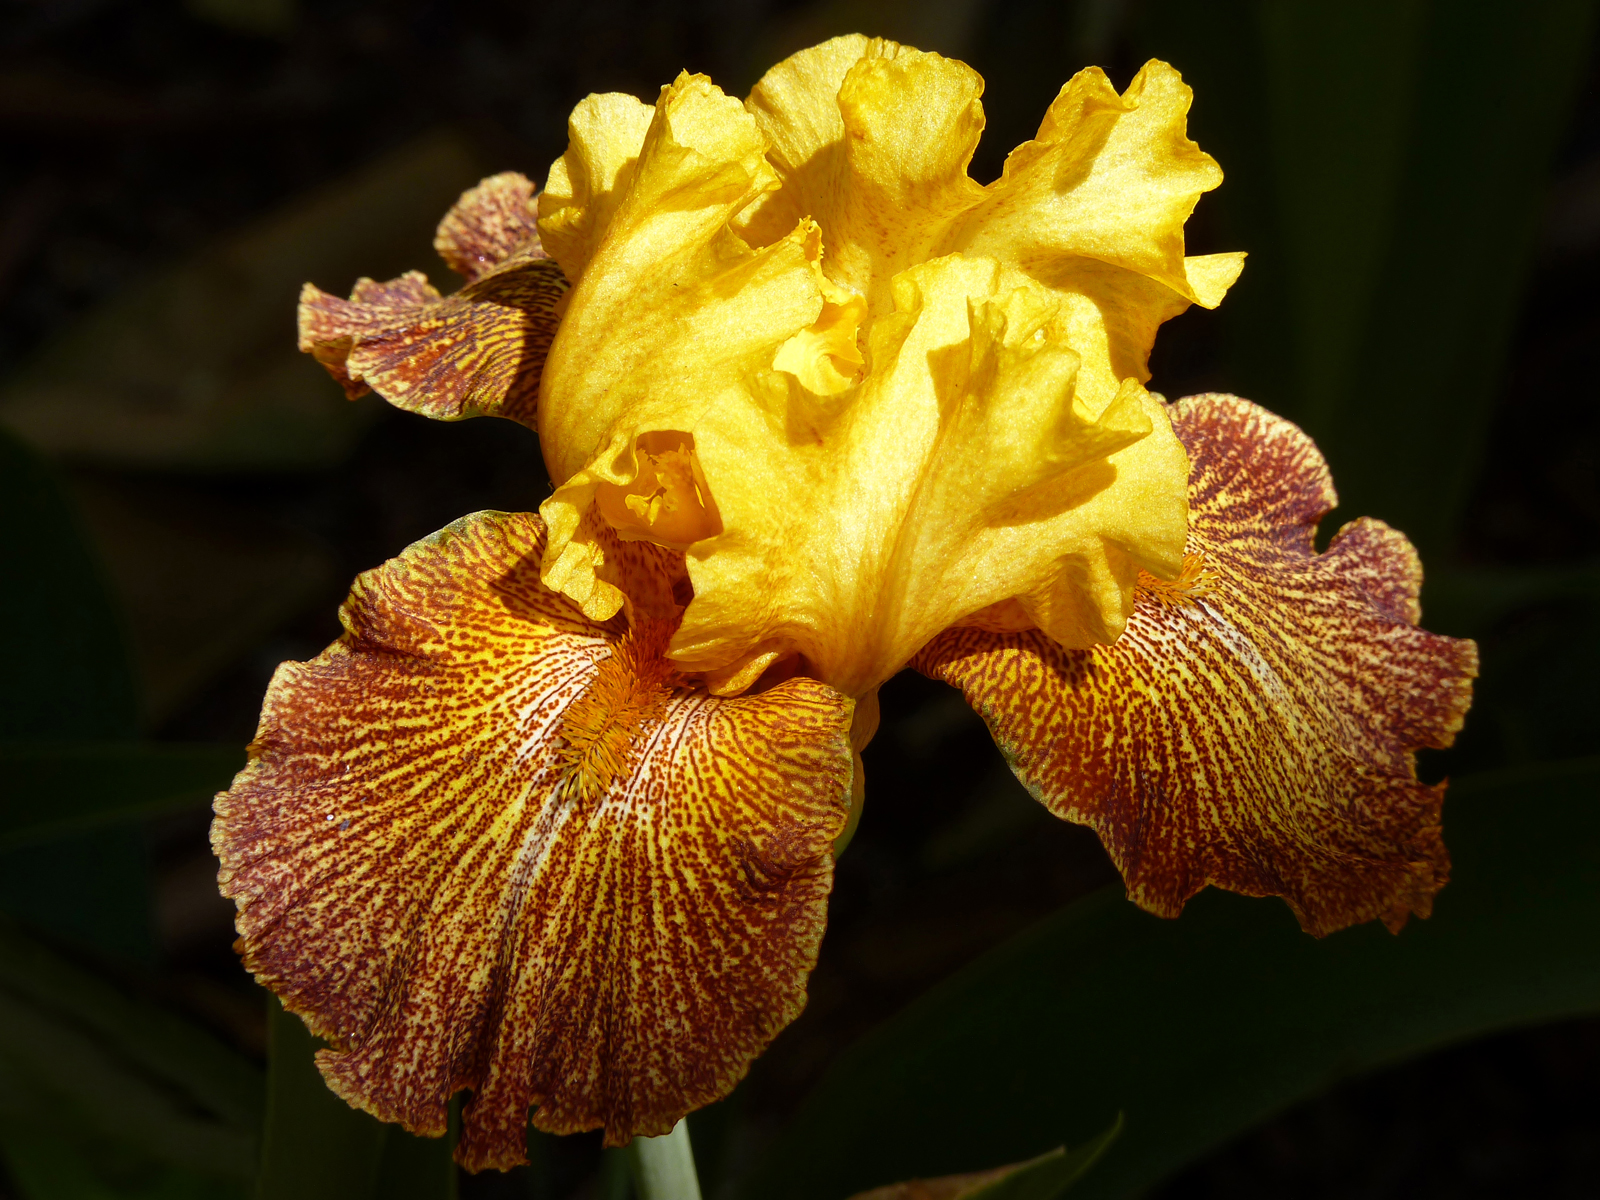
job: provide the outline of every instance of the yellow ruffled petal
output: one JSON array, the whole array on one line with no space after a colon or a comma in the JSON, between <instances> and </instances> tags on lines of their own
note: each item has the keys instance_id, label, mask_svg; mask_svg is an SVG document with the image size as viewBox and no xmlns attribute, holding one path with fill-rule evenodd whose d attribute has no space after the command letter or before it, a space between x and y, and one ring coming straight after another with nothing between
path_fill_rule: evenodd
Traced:
<instances>
[{"instance_id":1,"label":"yellow ruffled petal","mask_svg":"<svg viewBox=\"0 0 1600 1200\"><path fill-rule=\"evenodd\" d=\"M1186 456L1143 384L1157 326L1193 302L1216 303L1238 272L1240 255L1185 258L1182 225L1198 196L1221 175L1183 132L1190 92L1171 68L1152 62L1120 97L1098 71L1079 74L995 184L981 188L966 172L982 128L981 79L964 64L883 41L847 36L798 54L767 73L742 110L702 78L685 76L663 93L641 138L639 109L593 100L547 190L545 240L578 280L546 366L538 411L547 460L560 487L541 510L552 532L542 578L603 620L625 600L605 577L603 532L685 551L694 595L670 653L718 692L737 692L785 656L853 696L872 689L943 628L970 620L1038 626L1069 648L1115 640L1127 616L1139 571L1166 578L1180 569L1186 518ZM608 104L621 114L604 137L590 128Z\"/></svg>"},{"instance_id":2,"label":"yellow ruffled petal","mask_svg":"<svg viewBox=\"0 0 1600 1200\"><path fill-rule=\"evenodd\" d=\"M867 297L873 312L889 308L891 280L902 268L936 255L952 221L982 200L983 190L966 172L983 127L982 77L963 63L880 39L840 38L792 57L760 81L747 104L774 145L773 160L784 182L785 214L816 219L828 250L824 266L830 279Z\"/></svg>"},{"instance_id":3,"label":"yellow ruffled petal","mask_svg":"<svg viewBox=\"0 0 1600 1200\"><path fill-rule=\"evenodd\" d=\"M797 380L764 405L718 406L693 427L698 455L726 530L695 549L687 562L695 594L673 646L673 658L689 670L730 673L766 654L800 654L810 673L855 696L880 683L938 631L988 606L1017 596L1053 635L1074 646L1112 639L1121 630L1140 568L1165 576L1179 568L1184 537L1186 460L1158 404L1131 380L1118 402L1096 413L1075 402L1076 355L1051 334L1057 305L1043 288L992 261L951 257L909 269L896 281L893 312L873 323L868 357L873 367L846 408L834 415L807 406ZM769 409L787 402L788 421L773 422Z\"/></svg>"},{"instance_id":4,"label":"yellow ruffled petal","mask_svg":"<svg viewBox=\"0 0 1600 1200\"><path fill-rule=\"evenodd\" d=\"M798 53L766 74L747 102L773 146L770 156L784 186L739 218L750 238L768 242L808 216L822 227L828 276L869 297L873 314L888 310L893 275L905 266L956 251L997 258L1059 291L1078 315L1073 345L1084 361L1080 393L1107 404L1124 378L1149 379L1146 364L1157 326L1194 303L1214 308L1242 269L1242 253L1184 258L1182 226L1202 193L1220 183L1221 172L1184 132L1191 93L1174 69L1152 60L1120 97L1099 69L1084 70L1062 89L1034 140L1012 152L1002 179L982 189L965 172L982 125L981 79L965 65L884 41L850 35Z\"/></svg>"},{"instance_id":5,"label":"yellow ruffled petal","mask_svg":"<svg viewBox=\"0 0 1600 1200\"><path fill-rule=\"evenodd\" d=\"M577 105L568 121L569 146L564 156L551 167L544 192L539 197L540 236L547 253L556 260L571 281L578 281L631 180L655 110L629 94L592 94Z\"/></svg>"},{"instance_id":6,"label":"yellow ruffled petal","mask_svg":"<svg viewBox=\"0 0 1600 1200\"><path fill-rule=\"evenodd\" d=\"M608 618L622 603L616 591L593 587L594 550L584 535L586 516L605 484L636 495L646 508L618 526L629 536L649 536L664 544L687 545L719 531L708 496L697 498L702 524L675 520L671 528L657 528L648 500L654 483L639 484L641 472L660 474L638 437L669 432L685 448L701 413L720 404L749 404L752 376L769 371L780 347L823 314L825 282L818 271L821 248L814 227L802 227L772 246L754 252L727 228L731 216L777 182L763 155L766 143L743 108L700 77L685 76L663 92L627 183L604 224L590 226L594 249L554 342L543 378L540 430L551 475L563 484L542 510L553 534L544 572L547 584L580 601L591 618ZM672 495L691 508L696 499L681 488ZM628 512L626 495L617 498L612 511ZM656 512L684 512L682 507L658 505Z\"/></svg>"},{"instance_id":7,"label":"yellow ruffled petal","mask_svg":"<svg viewBox=\"0 0 1600 1200\"><path fill-rule=\"evenodd\" d=\"M775 370L794 375L804 389L819 396L834 396L846 391L858 381L865 362L859 344L859 333L867 311L866 298L825 282L822 289L825 298L821 313L813 324L797 333L780 347L772 365Z\"/></svg>"},{"instance_id":8,"label":"yellow ruffled petal","mask_svg":"<svg viewBox=\"0 0 1600 1200\"><path fill-rule=\"evenodd\" d=\"M1120 97L1099 68L1085 69L1068 82L1050 107L1035 138L1010 154L1003 174L952 235L947 248L998 257L1032 273L1074 256L1096 259L1154 279L1190 301L1199 301L1185 271L1183 226L1202 193L1222 183L1221 168L1186 136L1186 117L1193 95L1174 68L1152 59Z\"/></svg>"}]
</instances>

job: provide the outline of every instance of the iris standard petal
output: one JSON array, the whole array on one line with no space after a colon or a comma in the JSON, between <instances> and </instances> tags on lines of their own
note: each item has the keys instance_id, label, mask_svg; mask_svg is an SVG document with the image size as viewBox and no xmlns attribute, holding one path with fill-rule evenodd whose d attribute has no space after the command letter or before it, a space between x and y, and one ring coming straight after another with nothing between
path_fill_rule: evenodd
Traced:
<instances>
[{"instance_id":1,"label":"iris standard petal","mask_svg":"<svg viewBox=\"0 0 1600 1200\"><path fill-rule=\"evenodd\" d=\"M1176 70L1162 61L1150 60L1120 96L1100 68L1085 68L1064 85L1044 117L1035 139L1018 147L1008 158L1002 175L951 236L948 249L1002 256L1030 271L1056 260L1083 256L1149 277L1191 301L1216 300L1191 284L1185 264L1183 227L1201 195L1222 183L1222 172L1213 159L1187 137L1186 120L1193 94Z\"/></svg>"},{"instance_id":2,"label":"iris standard petal","mask_svg":"<svg viewBox=\"0 0 1600 1200\"><path fill-rule=\"evenodd\" d=\"M1320 935L1376 916L1397 930L1411 912L1426 916L1450 866L1438 827L1444 788L1417 781L1414 750L1449 745L1463 720L1476 670L1475 646L1416 629L1421 568L1403 535L1367 518L1346 526L1322 554L1313 553L1316 522L1337 503L1326 467L1312 442L1292 425L1239 398L1202 395L1175 405L1172 424L1191 457L1189 564L1177 582L1145 581L1124 635L1113 645L1069 652L1037 632L948 631L917 656L915 668L960 687L990 727L1018 777L1059 816L1095 828L1124 875L1130 897L1152 912L1171 917L1207 883L1252 895L1283 895L1307 930Z\"/></svg>"},{"instance_id":3,"label":"iris standard petal","mask_svg":"<svg viewBox=\"0 0 1600 1200\"><path fill-rule=\"evenodd\" d=\"M632 96L618 93L592 94L577 104L568 120L569 146L564 155L552 165L539 204L542 242L573 282L579 280L632 180L655 109Z\"/></svg>"},{"instance_id":4,"label":"iris standard petal","mask_svg":"<svg viewBox=\"0 0 1600 1200\"><path fill-rule=\"evenodd\" d=\"M752 380L771 369L780 347L823 315L825 282L818 267L821 251L814 226L801 226L772 246L753 251L728 230L730 217L777 182L763 155L765 143L748 114L702 77L685 75L663 92L632 162L614 169L617 180L599 217L581 213L577 204L594 190L571 189L576 200L550 213L582 231L589 253L545 371L539 429L556 492L541 508L552 534L543 574L547 585L579 600L588 616L604 620L622 604L620 595L596 584L597 554L591 534L598 505L609 504L625 535L685 548L721 531L714 502L697 477L693 429L708 408L750 404ZM568 156L604 177L621 156L617 137Z\"/></svg>"},{"instance_id":5,"label":"iris standard petal","mask_svg":"<svg viewBox=\"0 0 1600 1200\"><path fill-rule=\"evenodd\" d=\"M908 269L895 281L895 310L873 323L868 356L873 369L836 413L793 386L759 404L718 406L693 427L697 451L726 530L688 556L695 595L673 644L676 662L734 683L772 657L799 653L809 672L854 696L876 687L940 630L990 605L1018 596L1049 632L1075 646L1115 638L1124 620L1139 569L1172 575L1182 563L1187 462L1160 406L1131 381L1119 403L1091 413L1075 400L1077 356L1049 333L1057 310L1051 298L1022 274L989 260L952 256Z\"/></svg>"},{"instance_id":6,"label":"iris standard petal","mask_svg":"<svg viewBox=\"0 0 1600 1200\"><path fill-rule=\"evenodd\" d=\"M1115 639L1127 616L1138 571L1170 576L1182 559L1186 461L1157 406L1140 389L1156 327L1192 302L1216 303L1238 271L1239 256L1184 257L1182 221L1220 174L1184 133L1189 91L1170 67L1152 62L1120 97L1098 72L1079 74L996 183L981 188L965 172L982 127L981 79L964 63L855 35L802 52L770 71L742 107L700 76L682 75L651 107L619 95L590 96L572 114L569 146L539 200L541 235L574 287L543 368L537 422L555 493L540 509L551 533L541 577L595 620L610 619L626 601L607 567L608 542L640 540L686 553L695 594L670 656L731 695L785 654L803 657L806 671L857 696L873 689L943 626L976 618L1034 624L1070 648ZM398 358L386 369L427 372ZM386 302L404 304L408 278Z\"/></svg>"},{"instance_id":7,"label":"iris standard petal","mask_svg":"<svg viewBox=\"0 0 1600 1200\"><path fill-rule=\"evenodd\" d=\"M544 533L536 517L486 513L464 519L359 579L342 613L346 634L315 661L283 665L271 684L249 764L217 802L213 836L224 894L235 899L245 964L331 1045L318 1058L329 1085L352 1104L425 1135L443 1133L450 1095L471 1088L457 1157L471 1168L523 1162L529 1106L539 1127L560 1133L602 1126L609 1144L667 1131L686 1111L725 1096L771 1037L798 1013L821 936L832 870L831 845L845 823L852 783L851 702L812 680L793 679L759 695L724 701L688 690L660 655L673 622L643 618L595 624L537 580Z\"/></svg>"},{"instance_id":8,"label":"iris standard petal","mask_svg":"<svg viewBox=\"0 0 1600 1200\"><path fill-rule=\"evenodd\" d=\"M893 276L904 267L954 252L997 259L1055 290L1071 317L1073 347L1082 359L1079 393L1088 402L1104 407L1126 378L1148 380L1147 361L1158 325L1195 303L1215 308L1242 270L1243 254L1185 257L1183 226L1201 195L1221 183L1221 170L1186 135L1191 92L1174 68L1152 59L1120 96L1097 67L1082 71L1063 87L1033 140L1012 151L1001 179L982 188L965 173L982 128L981 78L964 64L885 41L852 34L797 53L767 73L746 102L773 146L768 154L784 185L737 218L742 232L757 243L773 240L807 216L821 227L829 277L868 298L873 315L888 309Z\"/></svg>"},{"instance_id":9,"label":"iris standard petal","mask_svg":"<svg viewBox=\"0 0 1600 1200\"><path fill-rule=\"evenodd\" d=\"M504 416L533 427L540 375L568 288L559 266L544 255L535 223L532 185L521 175L507 173L492 177L464 194L439 225L434 244L447 263L469 281L461 290L445 298L417 271L383 283L360 279L347 301L307 284L302 290L299 313L299 348L317 358L353 399L371 389L398 407L436 419L453 420L482 415Z\"/></svg>"},{"instance_id":10,"label":"iris standard petal","mask_svg":"<svg viewBox=\"0 0 1600 1200\"><path fill-rule=\"evenodd\" d=\"M904 268L937 256L953 221L982 200L984 191L966 172L983 128L982 78L964 63L887 41L850 35L797 54L770 72L755 88L746 104L773 146L769 155L784 184L770 203L745 219L758 241L784 231L777 227L806 217L818 223L827 252L823 268L832 281L865 297L873 314L892 307L891 280Z\"/></svg>"}]
</instances>

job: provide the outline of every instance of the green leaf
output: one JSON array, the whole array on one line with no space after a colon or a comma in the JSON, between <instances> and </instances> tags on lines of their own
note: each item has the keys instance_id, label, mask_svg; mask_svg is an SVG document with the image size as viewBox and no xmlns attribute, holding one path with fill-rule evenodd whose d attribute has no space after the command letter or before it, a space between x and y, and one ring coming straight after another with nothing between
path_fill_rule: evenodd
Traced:
<instances>
[{"instance_id":1,"label":"green leaf","mask_svg":"<svg viewBox=\"0 0 1600 1200\"><path fill-rule=\"evenodd\" d=\"M313 1057L318 1044L298 1016L287 1013L273 996L269 1001L268 1110L256 1200L364 1200L367 1196L388 1200L455 1200L457 1174L451 1155L455 1129L445 1138L418 1138L349 1106L326 1087Z\"/></svg>"},{"instance_id":2,"label":"green leaf","mask_svg":"<svg viewBox=\"0 0 1600 1200\"><path fill-rule=\"evenodd\" d=\"M157 1078L184 1097L186 1103L239 1129L256 1130L263 1115L263 1080L259 1070L201 1028L158 1005L129 994L91 972L64 959L6 922L0 924L0 990L69 1024L101 1044L122 1061Z\"/></svg>"},{"instance_id":3,"label":"green leaf","mask_svg":"<svg viewBox=\"0 0 1600 1200\"><path fill-rule=\"evenodd\" d=\"M0 429L0 562L5 562L5 586L0 588L0 660L6 665L0 680L0 739L99 738L131 737L137 732L136 688L118 614L99 563L87 547L78 514L50 469L11 436Z\"/></svg>"},{"instance_id":4,"label":"green leaf","mask_svg":"<svg viewBox=\"0 0 1600 1200\"><path fill-rule=\"evenodd\" d=\"M1403 528L1426 554L1451 549L1485 441L1492 400L1499 386L1548 184L1549 170L1589 53L1597 8L1593 0L1551 0L1534 6L1511 0L1458 0L1431 6L1419 68L1412 131L1386 263L1370 311L1355 371L1325 432L1324 449L1334 467L1347 518L1368 512Z\"/></svg>"},{"instance_id":5,"label":"green leaf","mask_svg":"<svg viewBox=\"0 0 1600 1200\"><path fill-rule=\"evenodd\" d=\"M6 923L0 925L0 1116L14 1133L18 1122L41 1122L97 1144L118 1146L138 1158L213 1177L247 1180L254 1172L263 1092L260 1072L205 1031L157 1005L134 996L62 958Z\"/></svg>"},{"instance_id":6,"label":"green leaf","mask_svg":"<svg viewBox=\"0 0 1600 1200\"><path fill-rule=\"evenodd\" d=\"M387 1128L368 1114L352 1109L326 1088L314 1061L315 1042L299 1017L284 1011L274 996L269 1003L268 1106L257 1200L356 1200L373 1195Z\"/></svg>"},{"instance_id":7,"label":"green leaf","mask_svg":"<svg viewBox=\"0 0 1600 1200\"><path fill-rule=\"evenodd\" d=\"M1480 638L1491 632L1497 623L1521 609L1554 601L1600 600L1600 562L1571 565L1536 567L1442 568L1428 570L1423 593L1425 623L1431 629L1454 636Z\"/></svg>"},{"instance_id":8,"label":"green leaf","mask_svg":"<svg viewBox=\"0 0 1600 1200\"><path fill-rule=\"evenodd\" d=\"M1305 0L1277 0L1254 8L1261 39L1272 161L1289 296L1296 319L1293 332L1298 389L1296 415L1314 437L1325 434L1354 384L1354 372L1396 219L1412 112L1419 44L1426 5L1420 0L1349 0L1336 6Z\"/></svg>"},{"instance_id":9,"label":"green leaf","mask_svg":"<svg viewBox=\"0 0 1600 1200\"><path fill-rule=\"evenodd\" d=\"M6 565L0 600L0 739L132 738L138 731L137 692L121 622L98 562L86 544L78 514L52 472L22 445L0 430L0 561ZM30 849L27 853L0 853L0 909L39 926L112 953L137 958L152 954L147 851L138 832L112 829L68 843Z\"/></svg>"},{"instance_id":10,"label":"green leaf","mask_svg":"<svg viewBox=\"0 0 1600 1200\"><path fill-rule=\"evenodd\" d=\"M1339 1079L1496 1029L1600 1010L1600 958L1592 949L1600 908L1600 759L1585 760L1457 781L1452 787L1444 825L1456 866L1430 921L1414 921L1397 937L1372 924L1317 941L1301 933L1283 904L1208 891L1195 898L1176 922L1151 918L1110 888L1080 901L951 978L859 1044L833 1067L737 1194L763 1200L831 1200L887 1179L950 1173L981 1163L1022 1159L1048 1145L1084 1139L1122 1110L1128 1129L1073 1197L1134 1196L1199 1154Z\"/></svg>"},{"instance_id":11,"label":"green leaf","mask_svg":"<svg viewBox=\"0 0 1600 1200\"><path fill-rule=\"evenodd\" d=\"M214 794L228 786L234 773L244 765L244 751L233 746L90 742L43 744L0 743L0 851L207 805Z\"/></svg>"},{"instance_id":12,"label":"green leaf","mask_svg":"<svg viewBox=\"0 0 1600 1200\"><path fill-rule=\"evenodd\" d=\"M382 1157L373 1196L380 1200L457 1200L459 1175L451 1153L457 1130L453 1124L451 1134L444 1138L426 1138L413 1136L397 1126L387 1126Z\"/></svg>"},{"instance_id":13,"label":"green leaf","mask_svg":"<svg viewBox=\"0 0 1600 1200\"><path fill-rule=\"evenodd\" d=\"M961 1195L960 1200L1053 1200L1067 1193L1106 1152L1123 1130L1123 1118L1120 1113L1115 1123L1106 1131L1073 1151L1061 1147L1022 1165L999 1180Z\"/></svg>"},{"instance_id":14,"label":"green leaf","mask_svg":"<svg viewBox=\"0 0 1600 1200\"><path fill-rule=\"evenodd\" d=\"M894 1183L859 1193L850 1200L1023 1200L1055 1200L1066 1193L1092 1166L1121 1132L1123 1122L1120 1114L1112 1127L1082 1147L1069 1151L1063 1145L1025 1162L974 1172Z\"/></svg>"},{"instance_id":15,"label":"green leaf","mask_svg":"<svg viewBox=\"0 0 1600 1200\"><path fill-rule=\"evenodd\" d=\"M249 1184L240 1180L219 1178L158 1162L136 1152L119 1151L91 1143L36 1113L21 1120L0 1118L0 1147L9 1176L19 1191L16 1200L246 1200Z\"/></svg>"},{"instance_id":16,"label":"green leaf","mask_svg":"<svg viewBox=\"0 0 1600 1200\"><path fill-rule=\"evenodd\" d=\"M1337 5L1298 0L1223 0L1207 5L1158 0L1146 10L1141 49L1172 61L1196 89L1190 132L1228 174L1222 188L1204 201L1219 217L1220 248L1249 251L1247 270L1220 312L1228 346L1225 385L1302 424L1328 456L1347 514L1379 516L1407 532L1427 556L1450 548L1485 435L1490 402L1499 381L1549 167L1591 43L1594 0L1558 0L1530 7L1511 0L1469 0L1424 6L1367 0Z\"/></svg>"}]
</instances>

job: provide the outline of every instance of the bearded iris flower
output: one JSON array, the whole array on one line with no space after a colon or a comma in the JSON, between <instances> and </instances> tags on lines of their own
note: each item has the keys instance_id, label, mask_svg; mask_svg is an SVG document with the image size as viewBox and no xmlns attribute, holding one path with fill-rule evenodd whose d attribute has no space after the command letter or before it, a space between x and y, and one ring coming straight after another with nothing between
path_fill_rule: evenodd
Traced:
<instances>
[{"instance_id":1,"label":"bearded iris flower","mask_svg":"<svg viewBox=\"0 0 1600 1200\"><path fill-rule=\"evenodd\" d=\"M521 1163L527 1122L557 1133L601 1127L609 1144L669 1130L687 1111L725 1096L802 1004L824 924L834 856L863 808L862 750L877 728L877 688L907 666L961 688L1028 789L1058 816L1096 828L1138 904L1171 917L1204 885L1285 898L1309 932L1427 913L1449 870L1439 826L1443 789L1416 780L1414 751L1450 743L1469 703L1475 648L1417 629L1420 568L1406 539L1375 520L1350 523L1320 555L1312 535L1335 499L1325 464L1302 432L1243 399L1210 394L1169 404L1143 387L1156 328L1191 305L1216 306L1240 271L1243 255L1185 256L1183 223L1222 173L1184 134L1190 94L1173 68L1151 61L1120 95L1097 69L1074 76L992 185L966 174L983 122L980 77L959 61L853 36L790 57L739 103L701 76L681 75L652 106L619 94L584 99L543 193L512 173L487 179L444 218L436 245L467 284L446 298L415 273L338 298L306 287L300 341L346 387L440 419L497 414L536 427L555 489L538 514L472 514L359 578L341 614L346 634L314 661L284 664L271 682L249 764L217 802L213 838L247 966L323 1039L323 1076L348 1102L421 1134L443 1134L450 1096L469 1089L457 1158L471 1168Z\"/></svg>"}]
</instances>

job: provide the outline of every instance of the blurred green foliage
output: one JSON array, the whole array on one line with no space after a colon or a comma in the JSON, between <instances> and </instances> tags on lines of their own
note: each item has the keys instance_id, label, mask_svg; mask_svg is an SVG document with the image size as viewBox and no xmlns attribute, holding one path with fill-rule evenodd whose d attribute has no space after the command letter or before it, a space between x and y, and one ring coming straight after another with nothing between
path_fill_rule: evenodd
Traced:
<instances>
[{"instance_id":1,"label":"blurred green foliage","mask_svg":"<svg viewBox=\"0 0 1600 1200\"><path fill-rule=\"evenodd\" d=\"M1028 1155L1052 1143L1081 1141L1121 1110L1127 1129L1074 1195L1132 1198L1184 1162L1299 1097L1349 1075L1503 1026L1600 1011L1600 964L1591 937L1600 914L1600 759L1457 781L1449 811L1454 874L1429 921L1412 923L1398 938L1371 924L1316 941L1304 935L1284 905L1209 890L1195 898L1180 919L1166 922L1134 909L1113 887L1094 894L976 962L863 1041L835 1065L737 1194L763 1200L817 1200L908 1175L953 1173Z\"/></svg>"},{"instance_id":2,"label":"blurred green foliage","mask_svg":"<svg viewBox=\"0 0 1600 1200\"><path fill-rule=\"evenodd\" d=\"M1317 3L1306 0L1228 0L1206 5L1157 0L1144 7L1140 49L1177 63L1198 94L1190 134L1225 166L1226 183L1204 203L1215 206L1224 245L1250 251L1245 273L1223 307L1228 389L1262 402L1305 427L1328 457L1342 497L1341 519L1373 514L1404 530L1429 558L1453 551L1468 490L1484 449L1490 401L1502 382L1508 340L1528 270L1550 165L1592 43L1595 7L1589 0Z\"/></svg>"},{"instance_id":3,"label":"blurred green foliage","mask_svg":"<svg viewBox=\"0 0 1600 1200\"><path fill-rule=\"evenodd\" d=\"M74 739L130 739L139 733L136 690L119 614L72 506L50 469L22 444L0 430L0 561L7 563L6 586L0 588L0 660L6 664L0 694L0 745ZM84 939L110 952L146 958L152 953L147 854L139 830L116 829L18 851L0 851L0 908L49 929ZM18 785L9 771L2 798Z\"/></svg>"},{"instance_id":4,"label":"blurred green foliage","mask_svg":"<svg viewBox=\"0 0 1600 1200\"><path fill-rule=\"evenodd\" d=\"M275 998L270 998L269 1036L268 1115L256 1197L265 1200L455 1200L456 1174L450 1155L455 1136L438 1139L417 1138L347 1105L326 1088L314 1063L315 1042L299 1018L285 1012Z\"/></svg>"},{"instance_id":5,"label":"blurred green foliage","mask_svg":"<svg viewBox=\"0 0 1600 1200\"><path fill-rule=\"evenodd\" d=\"M263 1108L260 1070L167 1008L133 995L45 947L7 923L0 923L0 1148L18 1184L35 1200L95 1200L110 1196L222 1198L244 1196L254 1175Z\"/></svg>"}]
</instances>

